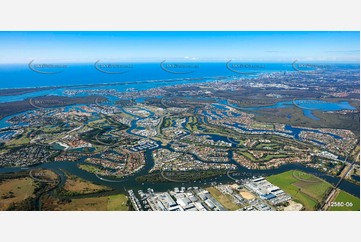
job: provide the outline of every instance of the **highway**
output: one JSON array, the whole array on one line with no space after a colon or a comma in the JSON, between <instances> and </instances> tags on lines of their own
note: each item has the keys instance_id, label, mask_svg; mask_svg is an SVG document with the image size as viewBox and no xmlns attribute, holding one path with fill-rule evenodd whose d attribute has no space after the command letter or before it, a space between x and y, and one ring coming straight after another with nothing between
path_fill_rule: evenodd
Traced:
<instances>
[{"instance_id":1,"label":"highway","mask_svg":"<svg viewBox=\"0 0 361 242\"><path fill-rule=\"evenodd\" d=\"M340 179L330 192L327 198L322 206L320 210L322 211L326 211L330 205L330 204L334 199L337 194L338 194L337 190L339 186L345 177L350 171L353 167L353 164L354 166L356 160L354 160L351 164L347 171L348 172L344 172ZM347 156L343 162L346 163L348 156Z\"/></svg>"}]
</instances>

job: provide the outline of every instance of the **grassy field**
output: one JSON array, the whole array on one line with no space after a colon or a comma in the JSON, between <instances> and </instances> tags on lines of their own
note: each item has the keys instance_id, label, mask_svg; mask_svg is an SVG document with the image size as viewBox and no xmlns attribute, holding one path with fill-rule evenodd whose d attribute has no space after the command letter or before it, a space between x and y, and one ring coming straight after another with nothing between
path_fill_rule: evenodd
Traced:
<instances>
[{"instance_id":1,"label":"grassy field","mask_svg":"<svg viewBox=\"0 0 361 242\"><path fill-rule=\"evenodd\" d=\"M274 127L274 125L273 124L261 123L254 123L256 124L252 124L251 127L251 128L258 129L273 129Z\"/></svg>"},{"instance_id":2,"label":"grassy field","mask_svg":"<svg viewBox=\"0 0 361 242\"><path fill-rule=\"evenodd\" d=\"M191 131L197 131L198 129L197 124L198 126L198 122L197 117L193 116L191 116L188 118L188 122L186 124L186 128Z\"/></svg>"},{"instance_id":3,"label":"grassy field","mask_svg":"<svg viewBox=\"0 0 361 242\"><path fill-rule=\"evenodd\" d=\"M164 117L163 120L162 124L161 125L162 128L166 128L170 127L172 123L172 119L168 117Z\"/></svg>"},{"instance_id":4,"label":"grassy field","mask_svg":"<svg viewBox=\"0 0 361 242\"><path fill-rule=\"evenodd\" d=\"M52 182L57 182L58 180L58 175L54 172L50 170L44 169L33 169L31 172L32 176L38 179L47 181Z\"/></svg>"},{"instance_id":5,"label":"grassy field","mask_svg":"<svg viewBox=\"0 0 361 242\"><path fill-rule=\"evenodd\" d=\"M252 154L251 154L248 152L241 152L239 153L248 159L252 161L255 161L255 159Z\"/></svg>"},{"instance_id":6,"label":"grassy field","mask_svg":"<svg viewBox=\"0 0 361 242\"><path fill-rule=\"evenodd\" d=\"M26 130L23 134L21 134L19 138L12 140L11 141L6 143L6 146L9 147L18 146L26 144L29 144L30 140L31 139L27 138L27 134L28 134Z\"/></svg>"},{"instance_id":7,"label":"grassy field","mask_svg":"<svg viewBox=\"0 0 361 242\"><path fill-rule=\"evenodd\" d=\"M260 160L264 161L268 161L276 158L284 158L289 157L289 155L283 154L268 154Z\"/></svg>"},{"instance_id":8,"label":"grassy field","mask_svg":"<svg viewBox=\"0 0 361 242\"><path fill-rule=\"evenodd\" d=\"M294 200L303 204L306 210L315 210L317 205L321 202L324 196L328 190L332 188L332 185L310 174L295 170L291 170L286 172L268 177L267 180L273 184L279 187L294 198Z\"/></svg>"},{"instance_id":9,"label":"grassy field","mask_svg":"<svg viewBox=\"0 0 361 242\"><path fill-rule=\"evenodd\" d=\"M242 207L238 205L233 202L231 198L228 194L225 195L220 192L219 190L214 187L210 187L206 189L208 190L213 197L227 209L233 211L238 209Z\"/></svg>"},{"instance_id":10,"label":"grassy field","mask_svg":"<svg viewBox=\"0 0 361 242\"><path fill-rule=\"evenodd\" d=\"M118 195L108 196L107 211L128 211L129 209L129 208L126 204L128 199L125 195L119 194Z\"/></svg>"},{"instance_id":11,"label":"grassy field","mask_svg":"<svg viewBox=\"0 0 361 242\"><path fill-rule=\"evenodd\" d=\"M85 165L82 164L78 165L80 169L84 170L91 173L100 173L101 171L101 169L93 165Z\"/></svg>"},{"instance_id":12,"label":"grassy field","mask_svg":"<svg viewBox=\"0 0 361 242\"><path fill-rule=\"evenodd\" d=\"M360 199L344 191L340 191L340 192L335 199L334 202L339 202L343 203L343 206L333 206L328 209L331 211L360 211ZM346 206L346 204L349 205L352 203L352 206Z\"/></svg>"},{"instance_id":13,"label":"grassy field","mask_svg":"<svg viewBox=\"0 0 361 242\"><path fill-rule=\"evenodd\" d=\"M266 147L270 147L275 150L280 149L281 146L279 144L275 143L261 143L259 144L254 148L259 149L264 149Z\"/></svg>"},{"instance_id":14,"label":"grassy field","mask_svg":"<svg viewBox=\"0 0 361 242\"><path fill-rule=\"evenodd\" d=\"M0 210L5 210L9 207L11 203L17 203L23 201L29 197L33 195L36 186L34 182L31 178L17 178L19 179L14 179L6 180L2 181L0 185Z\"/></svg>"},{"instance_id":15,"label":"grassy field","mask_svg":"<svg viewBox=\"0 0 361 242\"><path fill-rule=\"evenodd\" d=\"M128 211L130 207L126 206L128 198L122 194L117 194L117 195L83 198L73 199L68 203L57 206L55 210L68 211Z\"/></svg>"},{"instance_id":16,"label":"grassy field","mask_svg":"<svg viewBox=\"0 0 361 242\"><path fill-rule=\"evenodd\" d=\"M67 178L63 188L62 194L63 193L66 195L88 194L94 193L102 191L110 190L110 189L104 186L98 185L80 178L70 174L67 174Z\"/></svg>"},{"instance_id":17,"label":"grassy field","mask_svg":"<svg viewBox=\"0 0 361 242\"><path fill-rule=\"evenodd\" d=\"M288 155L284 154L268 154L265 156L258 159L255 158L251 153L244 151L239 153L248 159L254 162L266 162L276 158L284 158L289 157Z\"/></svg>"}]
</instances>

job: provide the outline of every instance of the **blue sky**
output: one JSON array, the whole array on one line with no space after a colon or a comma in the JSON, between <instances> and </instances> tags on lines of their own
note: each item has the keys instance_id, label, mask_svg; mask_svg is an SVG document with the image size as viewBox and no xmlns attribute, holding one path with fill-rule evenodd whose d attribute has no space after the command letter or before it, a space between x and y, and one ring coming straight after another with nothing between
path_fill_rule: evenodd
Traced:
<instances>
[{"instance_id":1,"label":"blue sky","mask_svg":"<svg viewBox=\"0 0 361 242\"><path fill-rule=\"evenodd\" d=\"M0 63L18 63L27 62L34 59L39 60L51 60L63 62L90 62L101 59L120 61L158 61L162 60L207 61L243 60L243 61L278 62L294 60L305 61L336 62L359 62L359 56L360 36L359 32L279 32L274 32L0 32Z\"/></svg>"}]
</instances>

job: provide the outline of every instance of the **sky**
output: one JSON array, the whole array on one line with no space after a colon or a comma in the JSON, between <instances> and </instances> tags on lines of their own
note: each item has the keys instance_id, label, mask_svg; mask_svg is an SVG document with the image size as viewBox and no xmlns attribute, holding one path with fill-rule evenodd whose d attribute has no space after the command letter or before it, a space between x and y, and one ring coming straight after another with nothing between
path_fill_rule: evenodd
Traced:
<instances>
[{"instance_id":1,"label":"sky","mask_svg":"<svg viewBox=\"0 0 361 242\"><path fill-rule=\"evenodd\" d=\"M203 32L199 31L193 32L100 32L40 32L0 32L0 63L24 63L33 60L49 60L63 62L92 62L97 60L132 61L159 61L163 60L208 62L233 60L261 62L288 62L293 60L315 62L354 62L359 63L360 55L360 32L297 32Z\"/></svg>"}]
</instances>

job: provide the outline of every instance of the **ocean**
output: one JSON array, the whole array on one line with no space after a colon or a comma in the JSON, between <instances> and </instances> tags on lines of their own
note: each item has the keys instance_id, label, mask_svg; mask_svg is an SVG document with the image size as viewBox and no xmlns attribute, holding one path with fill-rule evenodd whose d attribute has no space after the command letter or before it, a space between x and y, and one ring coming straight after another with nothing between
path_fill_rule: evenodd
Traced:
<instances>
[{"instance_id":1,"label":"ocean","mask_svg":"<svg viewBox=\"0 0 361 242\"><path fill-rule=\"evenodd\" d=\"M180 63L176 64L172 63L141 63L129 64L129 66L111 63L107 64L96 64L92 63L84 64L63 64L63 67L50 67L32 64L4 64L0 65L0 89L7 88L41 87L54 86L59 86L82 85L109 83L160 80L178 80L190 78L198 78L211 79L223 77L233 78L246 77L254 77L261 73L284 72L295 72L296 70L292 68L292 63L263 63L247 65L233 63L229 64L225 63Z\"/></svg>"}]
</instances>

